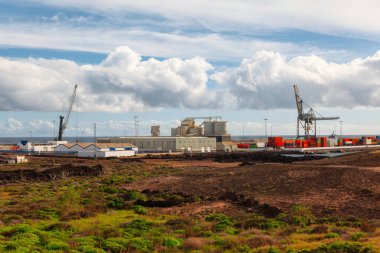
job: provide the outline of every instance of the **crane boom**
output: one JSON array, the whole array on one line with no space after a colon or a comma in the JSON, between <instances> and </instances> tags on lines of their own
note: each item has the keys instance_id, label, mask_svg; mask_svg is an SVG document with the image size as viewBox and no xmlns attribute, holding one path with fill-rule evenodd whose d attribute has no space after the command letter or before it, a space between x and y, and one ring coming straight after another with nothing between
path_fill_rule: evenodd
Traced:
<instances>
[{"instance_id":1,"label":"crane boom","mask_svg":"<svg viewBox=\"0 0 380 253\"><path fill-rule=\"evenodd\" d=\"M72 110L74 102L75 102L76 94L78 85L77 84L74 86L74 90L71 96L69 101L69 105L65 113L65 116L60 115L60 122L58 136L58 141L62 141L62 139L64 131L67 127Z\"/></svg>"},{"instance_id":2,"label":"crane boom","mask_svg":"<svg viewBox=\"0 0 380 253\"><path fill-rule=\"evenodd\" d=\"M299 94L299 90L297 85L293 85L296 103L298 113L297 120L297 139L301 137L304 137L306 139L310 137L316 137L317 133L316 132L317 128L316 127L317 121L324 120L336 120L340 118L338 117L324 117L315 111L302 100ZM302 136L300 134L300 128L304 128L304 135ZM304 112L304 105L309 109L307 112Z\"/></svg>"},{"instance_id":3,"label":"crane boom","mask_svg":"<svg viewBox=\"0 0 380 253\"><path fill-rule=\"evenodd\" d=\"M299 95L299 90L297 85L293 85L295 96L296 104L299 116L301 114L303 114L303 111L302 100Z\"/></svg>"}]
</instances>

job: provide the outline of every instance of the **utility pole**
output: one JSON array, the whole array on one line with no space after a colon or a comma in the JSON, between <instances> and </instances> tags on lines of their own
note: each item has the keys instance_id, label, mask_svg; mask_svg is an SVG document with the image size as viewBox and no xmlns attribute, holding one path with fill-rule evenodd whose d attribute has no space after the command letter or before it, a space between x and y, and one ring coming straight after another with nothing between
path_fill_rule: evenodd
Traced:
<instances>
[{"instance_id":1,"label":"utility pole","mask_svg":"<svg viewBox=\"0 0 380 253\"><path fill-rule=\"evenodd\" d=\"M243 122L242 128L243 140L244 144L245 142L245 134L244 130L246 129L244 129L245 127Z\"/></svg>"},{"instance_id":2,"label":"utility pole","mask_svg":"<svg viewBox=\"0 0 380 253\"><path fill-rule=\"evenodd\" d=\"M343 121L341 119L340 122L340 137L343 138L342 131L342 125Z\"/></svg>"},{"instance_id":3,"label":"utility pole","mask_svg":"<svg viewBox=\"0 0 380 253\"><path fill-rule=\"evenodd\" d=\"M270 136L272 137L273 136L272 133L272 125L270 125Z\"/></svg>"},{"instance_id":4,"label":"utility pole","mask_svg":"<svg viewBox=\"0 0 380 253\"><path fill-rule=\"evenodd\" d=\"M93 143L94 147L94 159L96 160L97 159L96 152L96 123L94 123L94 139Z\"/></svg>"},{"instance_id":5,"label":"utility pole","mask_svg":"<svg viewBox=\"0 0 380 253\"><path fill-rule=\"evenodd\" d=\"M57 121L53 120L53 141L55 137L55 122Z\"/></svg>"},{"instance_id":6,"label":"utility pole","mask_svg":"<svg viewBox=\"0 0 380 253\"><path fill-rule=\"evenodd\" d=\"M135 127L134 125L135 129L135 136L136 138L139 134L138 128L138 124L139 120L138 122L138 116L134 116L134 121Z\"/></svg>"}]
</instances>

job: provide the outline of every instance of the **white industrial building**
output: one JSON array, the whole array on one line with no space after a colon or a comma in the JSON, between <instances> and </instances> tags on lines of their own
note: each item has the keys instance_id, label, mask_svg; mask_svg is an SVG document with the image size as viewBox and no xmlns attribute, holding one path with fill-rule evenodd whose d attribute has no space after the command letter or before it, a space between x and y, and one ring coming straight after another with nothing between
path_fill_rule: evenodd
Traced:
<instances>
[{"instance_id":1,"label":"white industrial building","mask_svg":"<svg viewBox=\"0 0 380 253\"><path fill-rule=\"evenodd\" d=\"M128 143L71 143L66 144L61 144L56 147L55 152L60 153L72 154L76 154L80 157L94 157L95 155L100 158L113 157L120 157L133 156L137 153L138 149L137 147Z\"/></svg>"},{"instance_id":2,"label":"white industrial building","mask_svg":"<svg viewBox=\"0 0 380 253\"><path fill-rule=\"evenodd\" d=\"M106 138L99 138L97 143L130 143L138 147L139 151L144 152L212 152L216 151L216 138L202 137L184 137L180 136L172 137L174 136L166 137L149 137L128 137Z\"/></svg>"},{"instance_id":3,"label":"white industrial building","mask_svg":"<svg viewBox=\"0 0 380 253\"><path fill-rule=\"evenodd\" d=\"M195 120L197 117L188 117L181 121L181 125L177 127L171 129L171 136L189 136L187 137L194 136L230 136L227 132L227 122L221 120L221 117L198 117L203 119L207 119L204 122L197 126Z\"/></svg>"}]
</instances>

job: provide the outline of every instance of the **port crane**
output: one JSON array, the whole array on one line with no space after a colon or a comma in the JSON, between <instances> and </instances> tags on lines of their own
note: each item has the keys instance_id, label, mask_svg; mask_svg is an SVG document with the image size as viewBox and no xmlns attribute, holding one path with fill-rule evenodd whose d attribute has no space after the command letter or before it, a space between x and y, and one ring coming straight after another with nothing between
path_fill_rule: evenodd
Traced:
<instances>
[{"instance_id":1,"label":"port crane","mask_svg":"<svg viewBox=\"0 0 380 253\"><path fill-rule=\"evenodd\" d=\"M325 117L321 115L312 108L305 103L301 98L299 94L299 90L297 85L293 85L294 90L297 109L298 113L297 120L297 139L302 138L307 139L311 137L316 137L317 135L317 121L326 120L337 120L341 117ZM304 135L300 135L300 131L301 127L304 131ZM309 111L304 112L305 106L308 110Z\"/></svg>"},{"instance_id":2,"label":"port crane","mask_svg":"<svg viewBox=\"0 0 380 253\"><path fill-rule=\"evenodd\" d=\"M57 139L58 141L62 141L64 131L67 127L68 122L71 114L73 105L75 101L77 89L78 85L77 84L74 86L74 90L71 96L69 101L69 105L63 117L61 114L59 117L59 126L58 137Z\"/></svg>"}]
</instances>

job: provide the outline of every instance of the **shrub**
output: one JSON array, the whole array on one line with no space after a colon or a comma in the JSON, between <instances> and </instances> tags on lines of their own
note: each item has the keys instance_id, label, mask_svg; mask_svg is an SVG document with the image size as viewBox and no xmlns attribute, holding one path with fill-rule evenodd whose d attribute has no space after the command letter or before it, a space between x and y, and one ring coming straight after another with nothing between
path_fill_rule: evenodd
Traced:
<instances>
[{"instance_id":1,"label":"shrub","mask_svg":"<svg viewBox=\"0 0 380 253\"><path fill-rule=\"evenodd\" d=\"M129 244L129 240L126 240L128 239L117 237L119 238L109 238L103 241L103 249L109 251L110 251L113 253L118 253L123 252L128 248Z\"/></svg>"},{"instance_id":2,"label":"shrub","mask_svg":"<svg viewBox=\"0 0 380 253\"><path fill-rule=\"evenodd\" d=\"M134 220L132 220L128 225L127 223L126 228L130 228L138 230L147 230L151 229L152 225L152 223L147 221L144 219L139 218Z\"/></svg>"},{"instance_id":3,"label":"shrub","mask_svg":"<svg viewBox=\"0 0 380 253\"><path fill-rule=\"evenodd\" d=\"M279 228L281 228L286 226L286 224L285 222L273 219L270 219L265 221L261 223L260 224L260 228L265 230L269 230Z\"/></svg>"},{"instance_id":4,"label":"shrub","mask_svg":"<svg viewBox=\"0 0 380 253\"><path fill-rule=\"evenodd\" d=\"M134 178L133 177L129 177L125 178L124 176L115 176L109 179L104 180L103 183L108 184L106 185L118 184L129 183L134 181Z\"/></svg>"},{"instance_id":5,"label":"shrub","mask_svg":"<svg viewBox=\"0 0 380 253\"><path fill-rule=\"evenodd\" d=\"M241 253L251 253L252 251L252 250L249 246L245 245L241 245L239 246L238 246L234 252Z\"/></svg>"},{"instance_id":6,"label":"shrub","mask_svg":"<svg viewBox=\"0 0 380 253\"><path fill-rule=\"evenodd\" d=\"M47 209L43 209L35 210L32 214L32 216L38 219L47 219L51 220L58 219L59 217L57 210L52 208L45 208Z\"/></svg>"},{"instance_id":7,"label":"shrub","mask_svg":"<svg viewBox=\"0 0 380 253\"><path fill-rule=\"evenodd\" d=\"M356 233L351 236L351 240L354 241L358 241L366 234L362 232L358 232Z\"/></svg>"},{"instance_id":8,"label":"shrub","mask_svg":"<svg viewBox=\"0 0 380 253\"><path fill-rule=\"evenodd\" d=\"M113 198L107 203L107 207L110 208L116 209L120 209L124 208L124 200L121 198L119 198L115 197L117 198Z\"/></svg>"},{"instance_id":9,"label":"shrub","mask_svg":"<svg viewBox=\"0 0 380 253\"><path fill-rule=\"evenodd\" d=\"M107 252L99 248L97 248L93 246L88 245L84 245L80 247L79 246L79 250L84 253L105 253Z\"/></svg>"},{"instance_id":10,"label":"shrub","mask_svg":"<svg viewBox=\"0 0 380 253\"><path fill-rule=\"evenodd\" d=\"M135 238L131 239L130 243L130 247L138 251L146 252L150 252L153 246L153 244L150 240L140 237Z\"/></svg>"},{"instance_id":11,"label":"shrub","mask_svg":"<svg viewBox=\"0 0 380 253\"><path fill-rule=\"evenodd\" d=\"M83 210L83 208L80 204L81 198L81 193L79 188L72 185L68 186L65 192L61 195L60 200L60 205L63 217L69 214L70 213L75 213L79 212Z\"/></svg>"},{"instance_id":12,"label":"shrub","mask_svg":"<svg viewBox=\"0 0 380 253\"><path fill-rule=\"evenodd\" d=\"M336 238L341 236L337 233L331 232L329 234L328 232L325 236L325 238Z\"/></svg>"},{"instance_id":13,"label":"shrub","mask_svg":"<svg viewBox=\"0 0 380 253\"><path fill-rule=\"evenodd\" d=\"M301 205L294 205L292 209L292 213L293 223L297 225L305 226L309 225L315 221L315 217L309 207L308 207Z\"/></svg>"},{"instance_id":14,"label":"shrub","mask_svg":"<svg viewBox=\"0 0 380 253\"><path fill-rule=\"evenodd\" d=\"M144 194L134 190L127 190L123 196L124 199L128 201L136 200L140 200L145 201L147 200L146 196Z\"/></svg>"},{"instance_id":15,"label":"shrub","mask_svg":"<svg viewBox=\"0 0 380 253\"><path fill-rule=\"evenodd\" d=\"M110 194L115 194L120 192L120 190L118 188L110 186L100 186L100 191Z\"/></svg>"},{"instance_id":16,"label":"shrub","mask_svg":"<svg viewBox=\"0 0 380 253\"><path fill-rule=\"evenodd\" d=\"M217 222L216 226L215 228L217 232L223 231L228 227L232 225L233 225L233 223L231 219L225 215L223 214L209 214L205 219L206 221L213 222Z\"/></svg>"},{"instance_id":17,"label":"shrub","mask_svg":"<svg viewBox=\"0 0 380 253\"><path fill-rule=\"evenodd\" d=\"M268 250L268 253L280 253L282 252L278 249L270 247Z\"/></svg>"},{"instance_id":18,"label":"shrub","mask_svg":"<svg viewBox=\"0 0 380 253\"><path fill-rule=\"evenodd\" d=\"M204 237L210 237L214 234L213 233L212 231L205 231L201 233L201 236Z\"/></svg>"},{"instance_id":19,"label":"shrub","mask_svg":"<svg viewBox=\"0 0 380 253\"><path fill-rule=\"evenodd\" d=\"M56 240L53 240L47 243L48 244L44 247L48 250L59 250L68 251L70 247L69 246L68 244L62 241L58 240L54 239Z\"/></svg>"},{"instance_id":20,"label":"shrub","mask_svg":"<svg viewBox=\"0 0 380 253\"><path fill-rule=\"evenodd\" d=\"M134 212L137 214L142 214L140 215L145 214L149 213L148 212L147 209L142 206L138 205L135 205L134 208Z\"/></svg>"},{"instance_id":21,"label":"shrub","mask_svg":"<svg viewBox=\"0 0 380 253\"><path fill-rule=\"evenodd\" d=\"M136 237L137 235L138 237L146 235L146 233L152 229L152 223L147 221L144 219L135 219L129 223L125 225L124 224L125 232Z\"/></svg>"},{"instance_id":22,"label":"shrub","mask_svg":"<svg viewBox=\"0 0 380 253\"><path fill-rule=\"evenodd\" d=\"M172 248L181 246L183 243L182 239L177 238L173 237L165 237L162 244L163 246Z\"/></svg>"},{"instance_id":23,"label":"shrub","mask_svg":"<svg viewBox=\"0 0 380 253\"><path fill-rule=\"evenodd\" d=\"M37 235L33 233L24 233L20 234L17 234L11 238L17 243L17 245L21 246L25 246L25 247L29 246L33 246L34 245L39 244L40 240L38 236L39 235Z\"/></svg>"},{"instance_id":24,"label":"shrub","mask_svg":"<svg viewBox=\"0 0 380 253\"><path fill-rule=\"evenodd\" d=\"M368 253L372 252L371 248L364 246L357 242L336 242L334 243L320 246L318 249L320 251L315 251L313 252L320 253L318 252L337 253Z\"/></svg>"}]
</instances>

